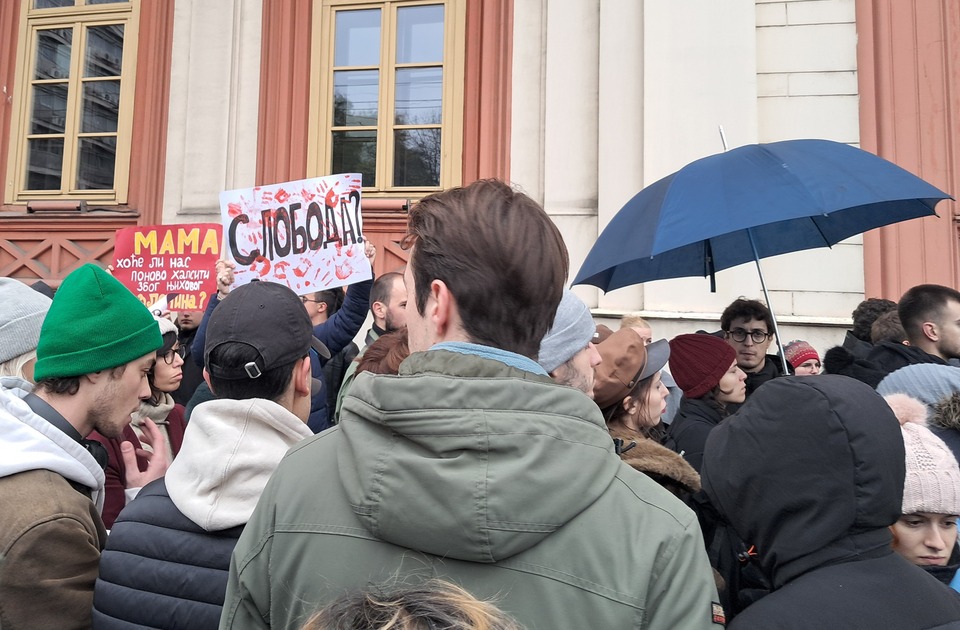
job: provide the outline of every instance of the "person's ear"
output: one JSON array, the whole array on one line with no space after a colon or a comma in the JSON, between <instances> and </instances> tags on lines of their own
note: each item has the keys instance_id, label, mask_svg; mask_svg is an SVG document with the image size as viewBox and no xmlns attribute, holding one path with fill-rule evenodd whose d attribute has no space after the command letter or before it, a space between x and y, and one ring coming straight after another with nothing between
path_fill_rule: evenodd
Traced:
<instances>
[{"instance_id":1,"label":"person's ear","mask_svg":"<svg viewBox=\"0 0 960 630\"><path fill-rule=\"evenodd\" d=\"M312 393L311 390L312 380L311 365L309 356L302 358L295 366L293 378L295 393L300 396L305 396L310 397Z\"/></svg>"},{"instance_id":2,"label":"person's ear","mask_svg":"<svg viewBox=\"0 0 960 630\"><path fill-rule=\"evenodd\" d=\"M80 377L81 382L85 381L89 382L94 385L103 380L108 378L108 370L101 370L103 371L94 372L82 375Z\"/></svg>"},{"instance_id":3,"label":"person's ear","mask_svg":"<svg viewBox=\"0 0 960 630\"><path fill-rule=\"evenodd\" d=\"M934 322L924 322L922 325L922 331L925 337L934 342L939 341L939 333L937 324Z\"/></svg>"},{"instance_id":4,"label":"person's ear","mask_svg":"<svg viewBox=\"0 0 960 630\"><path fill-rule=\"evenodd\" d=\"M426 313L428 319L433 325L438 338L442 338L448 331L454 319L456 307L455 299L444 281L435 279L430 284L430 296L432 300L428 299Z\"/></svg>"},{"instance_id":5,"label":"person's ear","mask_svg":"<svg viewBox=\"0 0 960 630\"><path fill-rule=\"evenodd\" d=\"M626 396L621 403L624 409L628 414L633 415L639 407L638 402L636 398L631 396Z\"/></svg>"},{"instance_id":6,"label":"person's ear","mask_svg":"<svg viewBox=\"0 0 960 630\"><path fill-rule=\"evenodd\" d=\"M386 312L387 308L385 304L379 301L374 301L371 307L371 310L375 318L385 319Z\"/></svg>"},{"instance_id":7,"label":"person's ear","mask_svg":"<svg viewBox=\"0 0 960 630\"><path fill-rule=\"evenodd\" d=\"M210 375L207 369L204 368L202 373L203 379L206 383L211 392L216 395L214 388L211 382Z\"/></svg>"}]
</instances>

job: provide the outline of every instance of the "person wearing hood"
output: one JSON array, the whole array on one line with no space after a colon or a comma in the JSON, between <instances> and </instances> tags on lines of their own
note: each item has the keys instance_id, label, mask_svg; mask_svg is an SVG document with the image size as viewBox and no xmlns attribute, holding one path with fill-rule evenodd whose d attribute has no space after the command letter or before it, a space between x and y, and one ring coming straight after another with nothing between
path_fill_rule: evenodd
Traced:
<instances>
[{"instance_id":1,"label":"person wearing hood","mask_svg":"<svg viewBox=\"0 0 960 630\"><path fill-rule=\"evenodd\" d=\"M926 428L926 410L923 403L905 394L892 394L884 397L901 423L906 455L905 461L906 473L901 517L891 526L894 550L911 562L919 566L945 584L951 585L960 565L960 549L957 545L957 522L960 515L960 467L947 445Z\"/></svg>"},{"instance_id":2,"label":"person wearing hood","mask_svg":"<svg viewBox=\"0 0 960 630\"><path fill-rule=\"evenodd\" d=\"M134 295L100 268L87 263L65 277L40 327L34 370L35 386L17 377L0 378L0 597L0 627L6 629L88 627L98 562L107 535L99 512L103 505L105 453L99 443L85 439L93 430L112 437L119 436L142 400L150 396L147 376L162 340L156 321ZM145 472L136 471L136 482L156 474L151 459ZM135 459L132 452L124 451L129 463Z\"/></svg>"},{"instance_id":3,"label":"person wearing hood","mask_svg":"<svg viewBox=\"0 0 960 630\"><path fill-rule=\"evenodd\" d=\"M882 628L889 630L956 627L960 619L960 596L893 550L891 527L901 515L906 474L904 441L897 418L882 397L866 384L834 374L815 377L788 377L776 379L757 391L732 419L712 430L707 442L701 476L703 488L712 505L756 551L755 561L770 581L773 591L741 612L728 626L733 629Z\"/></svg>"},{"instance_id":4,"label":"person wearing hood","mask_svg":"<svg viewBox=\"0 0 960 630\"><path fill-rule=\"evenodd\" d=\"M141 402L140 407L132 416L132 421L118 438L108 438L95 431L89 437L103 444L109 454L109 462L105 470L105 500L102 515L105 527L111 529L117 516L126 504L136 496L140 488L126 486L126 465L122 454L123 442L131 443L135 452L142 453L138 458L138 465L141 470L146 468L147 462L143 454L154 451L150 434L146 433L146 419L150 419L159 429L168 462L179 452L186 426L183 406L173 402L172 393L177 390L182 379L183 347L179 345L177 328L168 318L155 315L164 343L156 353L156 360L148 376L151 392L150 398Z\"/></svg>"},{"instance_id":5,"label":"person wearing hood","mask_svg":"<svg viewBox=\"0 0 960 630\"><path fill-rule=\"evenodd\" d=\"M326 351L314 337L310 319L299 297L291 289L275 283L255 282L232 291L211 315L206 332L205 380L218 397L197 407L184 435L182 447L164 477L143 488L117 518L103 554L93 602L93 628L127 627L131 624L156 628L217 628L222 607L231 552L271 473L289 448L312 434L306 424L310 409L312 378L309 351Z\"/></svg>"},{"instance_id":6,"label":"person wearing hood","mask_svg":"<svg viewBox=\"0 0 960 630\"><path fill-rule=\"evenodd\" d=\"M730 345L713 335L696 333L680 335L670 341L670 367L676 381L684 393L677 415L667 431L673 448L679 453L699 472L702 461L704 447L708 434L730 414L729 405L738 406L746 399L746 375L737 364L736 353Z\"/></svg>"},{"instance_id":7,"label":"person wearing hood","mask_svg":"<svg viewBox=\"0 0 960 630\"><path fill-rule=\"evenodd\" d=\"M695 515L674 496L618 459L597 405L579 389L555 383L535 357L556 316L569 263L561 234L539 204L499 180L483 180L425 197L411 210L405 246L412 248L404 279L408 294L407 327L411 355L401 363L399 375L359 374L345 398L339 425L291 449L268 484L235 549L221 628L292 628L343 593L397 575L412 585L428 577L452 581L481 599L496 598L498 605L524 627L581 630L585 628L709 628L723 625L717 595ZM590 343L584 340L571 346L574 355Z\"/></svg>"}]
</instances>

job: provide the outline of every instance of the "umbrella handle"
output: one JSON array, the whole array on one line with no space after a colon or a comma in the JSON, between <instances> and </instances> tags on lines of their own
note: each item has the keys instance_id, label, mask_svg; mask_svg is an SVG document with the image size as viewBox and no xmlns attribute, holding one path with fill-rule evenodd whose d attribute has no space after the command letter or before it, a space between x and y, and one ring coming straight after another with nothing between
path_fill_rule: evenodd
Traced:
<instances>
[{"instance_id":1,"label":"umbrella handle","mask_svg":"<svg viewBox=\"0 0 960 630\"><path fill-rule=\"evenodd\" d=\"M773 322L773 326L783 370L783 375L789 375L789 371L777 322L774 309L772 307L762 270L759 257L754 238L752 228L747 228L747 233L753 252L765 300Z\"/></svg>"}]
</instances>

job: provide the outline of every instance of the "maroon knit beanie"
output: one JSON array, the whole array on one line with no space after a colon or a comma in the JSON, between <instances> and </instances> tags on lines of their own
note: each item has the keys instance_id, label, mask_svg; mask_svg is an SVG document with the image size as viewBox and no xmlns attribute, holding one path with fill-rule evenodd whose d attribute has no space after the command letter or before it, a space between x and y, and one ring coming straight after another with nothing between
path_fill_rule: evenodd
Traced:
<instances>
[{"instance_id":1,"label":"maroon knit beanie","mask_svg":"<svg viewBox=\"0 0 960 630\"><path fill-rule=\"evenodd\" d=\"M670 372L686 397L693 399L699 398L718 385L721 378L730 368L736 357L734 349L725 341L712 335L704 334L682 334L670 340Z\"/></svg>"}]
</instances>

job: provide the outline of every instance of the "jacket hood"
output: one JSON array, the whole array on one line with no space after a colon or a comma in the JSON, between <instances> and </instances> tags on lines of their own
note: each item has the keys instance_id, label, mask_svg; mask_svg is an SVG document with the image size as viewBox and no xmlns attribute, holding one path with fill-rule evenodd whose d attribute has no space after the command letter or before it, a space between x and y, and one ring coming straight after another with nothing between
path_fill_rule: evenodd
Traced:
<instances>
[{"instance_id":1,"label":"jacket hood","mask_svg":"<svg viewBox=\"0 0 960 630\"><path fill-rule=\"evenodd\" d=\"M70 481L91 489L91 498L100 511L103 505L104 472L93 457L76 441L36 414L23 399L32 389L30 384L20 378L4 377L0 381L0 478L27 471L45 469L60 475Z\"/></svg>"},{"instance_id":2,"label":"jacket hood","mask_svg":"<svg viewBox=\"0 0 960 630\"><path fill-rule=\"evenodd\" d=\"M700 478L708 498L748 545L756 545L760 566L776 589L815 567L891 552L889 526L899 518L905 478L904 446L899 423L887 403L872 388L856 380L835 375L776 378L755 393L737 413L712 431L708 439Z\"/></svg>"},{"instance_id":3,"label":"jacket hood","mask_svg":"<svg viewBox=\"0 0 960 630\"><path fill-rule=\"evenodd\" d=\"M355 512L372 535L399 546L466 561L493 563L533 547L594 502L612 482L621 465L596 404L576 389L555 384L550 378L509 367L499 361L440 350L412 354L401 364L399 376L359 374L344 402L340 429L343 441L338 453L339 475Z\"/></svg>"},{"instance_id":4,"label":"jacket hood","mask_svg":"<svg viewBox=\"0 0 960 630\"><path fill-rule=\"evenodd\" d=\"M947 365L945 361L917 347L890 341L882 341L874 346L867 358L868 361L878 364L880 368L888 372L892 372L906 365L931 363Z\"/></svg>"},{"instance_id":5,"label":"jacket hood","mask_svg":"<svg viewBox=\"0 0 960 630\"><path fill-rule=\"evenodd\" d=\"M192 521L207 531L218 531L247 523L269 478L289 448L312 434L305 423L279 404L265 399L232 400L218 399L205 402L195 408L185 431L181 448L165 476L168 493L175 506Z\"/></svg>"}]
</instances>

